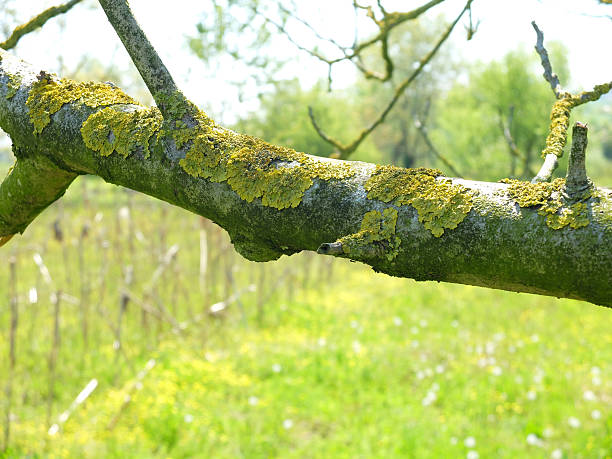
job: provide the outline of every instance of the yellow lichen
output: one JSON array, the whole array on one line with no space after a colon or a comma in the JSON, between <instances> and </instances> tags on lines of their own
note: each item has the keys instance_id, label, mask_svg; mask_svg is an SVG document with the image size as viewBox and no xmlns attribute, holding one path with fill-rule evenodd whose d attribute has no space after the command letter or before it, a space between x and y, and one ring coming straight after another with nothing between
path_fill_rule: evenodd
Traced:
<instances>
[{"instance_id":1,"label":"yellow lichen","mask_svg":"<svg viewBox=\"0 0 612 459\"><path fill-rule=\"evenodd\" d=\"M135 109L128 110L112 107L107 107L91 115L81 127L82 136L87 147L98 152L103 156L108 156L114 151L125 157L141 148L144 157L149 157L149 142L151 137L160 130L163 120L161 114L157 108L143 109L139 110Z\"/></svg>"},{"instance_id":2,"label":"yellow lichen","mask_svg":"<svg viewBox=\"0 0 612 459\"><path fill-rule=\"evenodd\" d=\"M16 94L19 89L21 85L22 80L20 75L16 74L9 74L8 77L7 88L6 99L9 100Z\"/></svg>"},{"instance_id":3,"label":"yellow lichen","mask_svg":"<svg viewBox=\"0 0 612 459\"><path fill-rule=\"evenodd\" d=\"M472 208L472 192L463 186L455 184L449 179L438 178L443 174L438 170L421 168L411 169L405 169L393 166L377 166L376 171L366 183L364 187L368 193L367 197L385 202L393 202L396 206L410 205L417 210L419 221L436 237L440 237L446 229L455 229Z\"/></svg>"},{"instance_id":4,"label":"yellow lichen","mask_svg":"<svg viewBox=\"0 0 612 459\"><path fill-rule=\"evenodd\" d=\"M118 104L138 104L135 100L116 87L107 84L90 82L78 82L67 79L53 80L49 74L41 73L37 82L33 84L26 103L30 112L30 120L34 126L34 134L39 134L49 124L51 115L55 113L65 104L78 101L89 107L97 107Z\"/></svg>"},{"instance_id":5,"label":"yellow lichen","mask_svg":"<svg viewBox=\"0 0 612 459\"><path fill-rule=\"evenodd\" d=\"M551 182L532 183L509 179L502 180L502 182L509 184L508 193L512 199L516 201L520 207L538 207L538 214L546 218L546 224L551 228L556 230L568 226L574 229L586 226L590 223L588 200L593 196L590 187L578 196L569 197L565 192L565 179L558 178Z\"/></svg>"},{"instance_id":6,"label":"yellow lichen","mask_svg":"<svg viewBox=\"0 0 612 459\"><path fill-rule=\"evenodd\" d=\"M549 133L546 140L546 145L542 153L543 159L549 154L554 154L560 158L563 154L563 150L567 141L567 131L569 126L570 114L571 110L577 106L590 101L595 101L612 89L612 83L606 83L601 85L596 85L592 91L581 93L577 95L572 95L568 93L564 93L553 105L551 112Z\"/></svg>"},{"instance_id":7,"label":"yellow lichen","mask_svg":"<svg viewBox=\"0 0 612 459\"><path fill-rule=\"evenodd\" d=\"M299 206L305 191L313 185L315 179L327 180L348 178L356 173L350 163L319 160L289 148L273 145L253 137L236 133L218 126L209 118L195 107L184 103L182 97L165 94L159 101L172 116L173 120L165 121L163 134L171 137L178 148L184 148L186 152L185 157L178 162L188 174L217 182L225 182L245 201L250 202L260 197L262 205L282 209Z\"/></svg>"},{"instance_id":8,"label":"yellow lichen","mask_svg":"<svg viewBox=\"0 0 612 459\"><path fill-rule=\"evenodd\" d=\"M397 255L399 247L401 243L401 239L396 236L396 226L398 215L396 208L388 208L381 212L374 210L366 213L362 221L360 231L342 238L338 242L342 243L342 249L344 253L356 258L368 258L384 256L391 262Z\"/></svg>"}]
</instances>

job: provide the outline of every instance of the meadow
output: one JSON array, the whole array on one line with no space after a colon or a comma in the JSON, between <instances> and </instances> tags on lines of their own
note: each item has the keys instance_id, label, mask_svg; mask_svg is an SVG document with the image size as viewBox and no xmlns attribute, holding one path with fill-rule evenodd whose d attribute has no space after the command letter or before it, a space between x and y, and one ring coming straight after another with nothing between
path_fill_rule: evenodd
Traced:
<instances>
[{"instance_id":1,"label":"meadow","mask_svg":"<svg viewBox=\"0 0 612 459\"><path fill-rule=\"evenodd\" d=\"M376 274L361 264L304 253L263 265L246 261L234 252L226 234L211 222L161 202L87 178L79 178L62 199L44 212L23 235L3 247L0 271L0 404L4 457L115 457L119 458L260 457L575 458L612 458L612 311L586 303L456 285L417 282Z\"/></svg>"}]
</instances>

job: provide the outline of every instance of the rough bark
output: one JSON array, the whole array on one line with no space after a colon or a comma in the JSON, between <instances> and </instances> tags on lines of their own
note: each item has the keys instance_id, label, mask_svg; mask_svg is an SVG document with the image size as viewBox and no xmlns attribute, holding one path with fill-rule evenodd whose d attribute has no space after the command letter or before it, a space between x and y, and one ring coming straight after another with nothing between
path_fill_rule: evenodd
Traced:
<instances>
[{"instance_id":1,"label":"rough bark","mask_svg":"<svg viewBox=\"0 0 612 459\"><path fill-rule=\"evenodd\" d=\"M163 121L158 111L137 104L119 90L99 84L80 85L39 71L4 52L0 52L0 126L12 137L18 162L0 188L0 238L22 231L42 209L60 196L77 174L96 174L106 181L140 191L209 218L227 230L237 250L250 260L267 261L307 249L363 261L378 271L419 280L445 281L579 299L612 307L612 191L594 187L572 200L564 196L564 184L491 183L448 178L433 170L380 167L373 164L326 159L299 153L221 128L180 97L168 98Z\"/></svg>"}]
</instances>

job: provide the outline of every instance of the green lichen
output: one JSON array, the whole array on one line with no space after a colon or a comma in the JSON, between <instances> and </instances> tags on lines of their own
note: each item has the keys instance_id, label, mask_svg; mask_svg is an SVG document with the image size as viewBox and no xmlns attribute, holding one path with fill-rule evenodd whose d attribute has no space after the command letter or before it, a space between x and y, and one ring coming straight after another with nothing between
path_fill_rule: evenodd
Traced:
<instances>
[{"instance_id":1,"label":"green lichen","mask_svg":"<svg viewBox=\"0 0 612 459\"><path fill-rule=\"evenodd\" d=\"M546 224L551 228L557 230L568 226L574 229L587 226L590 221L588 200L593 196L591 187L577 196L565 194L565 179L558 178L551 182L536 183L524 182L512 179L505 179L501 182L509 184L508 193L521 207L538 207L538 214L546 218Z\"/></svg>"},{"instance_id":2,"label":"green lichen","mask_svg":"<svg viewBox=\"0 0 612 459\"><path fill-rule=\"evenodd\" d=\"M140 110L117 107L107 107L89 116L81 128L82 137L87 147L98 152L103 156L108 156L115 151L122 156L126 157L137 150L141 150L145 158L149 156L149 145L151 137L160 130L163 120L161 114L157 108L144 109Z\"/></svg>"},{"instance_id":3,"label":"green lichen","mask_svg":"<svg viewBox=\"0 0 612 459\"><path fill-rule=\"evenodd\" d=\"M138 104L137 102L119 89L108 84L89 82L78 82L67 79L54 80L50 75L41 72L39 79L31 88L26 104L30 112L30 120L34 126L34 134L39 134L49 124L51 115L55 113L65 104L78 101L83 104L92 108L117 104Z\"/></svg>"},{"instance_id":4,"label":"green lichen","mask_svg":"<svg viewBox=\"0 0 612 459\"><path fill-rule=\"evenodd\" d=\"M600 85L596 85L592 91L584 92L577 95L572 95L569 93L564 93L553 105L551 112L549 133L546 140L546 145L542 152L543 159L549 154L553 154L559 157L563 156L563 150L567 142L567 131L569 126L571 110L577 106L588 102L597 100L603 95L612 90L612 82Z\"/></svg>"},{"instance_id":5,"label":"green lichen","mask_svg":"<svg viewBox=\"0 0 612 459\"><path fill-rule=\"evenodd\" d=\"M9 100L16 94L19 89L21 85L22 79L19 74L9 74L8 77L7 88L6 99Z\"/></svg>"},{"instance_id":6,"label":"green lichen","mask_svg":"<svg viewBox=\"0 0 612 459\"><path fill-rule=\"evenodd\" d=\"M251 202L255 199L260 199L263 206L272 207L280 210L299 206L305 191L313 185L315 179L324 180L341 179L348 178L356 173L351 163L319 160L289 148L273 145L254 137L238 134L218 126L209 118L177 93L174 97L168 94L156 95L156 99L172 117L164 122L163 134L172 138L177 147L186 150L185 157L179 161L180 166L190 175L207 179L214 182L226 182L244 201Z\"/></svg>"},{"instance_id":7,"label":"green lichen","mask_svg":"<svg viewBox=\"0 0 612 459\"><path fill-rule=\"evenodd\" d=\"M398 211L394 208L387 208L381 213L375 210L366 213L362 221L360 231L342 238L338 242L342 243L342 250L346 254L359 259L379 257L384 255L390 262L397 256L401 242L400 238L396 236L396 226L398 215Z\"/></svg>"},{"instance_id":8,"label":"green lichen","mask_svg":"<svg viewBox=\"0 0 612 459\"><path fill-rule=\"evenodd\" d=\"M440 237L446 229L455 229L471 210L473 192L461 185L455 184L450 179L438 178L443 175L440 171L433 169L418 168L414 169L406 169L393 166L377 166L376 170L364 186L368 199L376 199L387 203L391 202L397 206L410 205L417 210L419 221L436 237Z\"/></svg>"},{"instance_id":9,"label":"green lichen","mask_svg":"<svg viewBox=\"0 0 612 459\"><path fill-rule=\"evenodd\" d=\"M567 132L569 125L569 121L571 109L577 105L574 97L568 97L557 100L554 104L552 108L550 117L551 121L545 147L542 152L542 158L549 154L554 154L560 158L563 154L563 150L567 142Z\"/></svg>"}]
</instances>

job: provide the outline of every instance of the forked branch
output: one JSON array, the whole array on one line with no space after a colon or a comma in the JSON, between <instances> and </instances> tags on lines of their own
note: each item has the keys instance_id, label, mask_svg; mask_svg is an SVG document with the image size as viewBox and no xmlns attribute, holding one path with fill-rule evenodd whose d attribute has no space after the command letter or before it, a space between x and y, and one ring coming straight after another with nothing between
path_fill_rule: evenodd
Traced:
<instances>
[{"instance_id":1,"label":"forked branch","mask_svg":"<svg viewBox=\"0 0 612 459\"><path fill-rule=\"evenodd\" d=\"M544 78L549 82L557 100L554 104L551 111L551 124L542 155L544 162L538 174L533 178L532 183L549 181L558 165L558 160L563 154L563 150L567 142L567 131L569 127L570 113L573 108L588 102L597 100L612 89L612 81L596 86L590 91L585 91L578 94L572 94L562 88L557 75L553 73L548 54L543 44L543 34L534 21L532 23L537 35L536 50L540 56L544 72Z\"/></svg>"}]
</instances>

